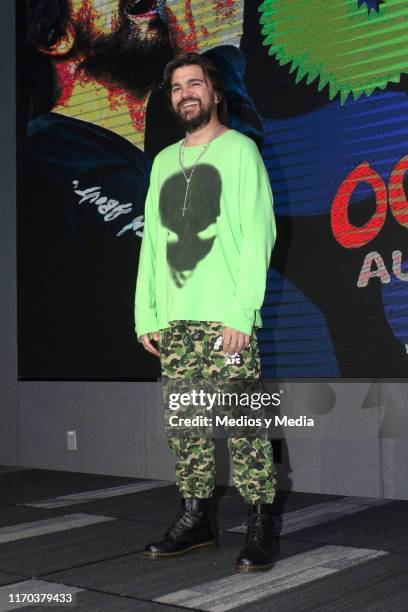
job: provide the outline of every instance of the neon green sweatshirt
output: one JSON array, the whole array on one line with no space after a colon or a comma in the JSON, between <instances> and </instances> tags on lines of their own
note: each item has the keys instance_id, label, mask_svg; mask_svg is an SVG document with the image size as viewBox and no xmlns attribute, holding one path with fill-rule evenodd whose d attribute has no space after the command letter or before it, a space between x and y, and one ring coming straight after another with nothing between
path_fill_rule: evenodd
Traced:
<instances>
[{"instance_id":1,"label":"neon green sweatshirt","mask_svg":"<svg viewBox=\"0 0 408 612\"><path fill-rule=\"evenodd\" d=\"M187 183L179 164L180 142L166 148L156 156L153 164L145 209L145 226L140 256L135 301L136 336L168 327L171 320L215 321L250 335L254 326L261 327L260 311L264 298L267 271L276 234L271 189L266 169L254 141L231 128L212 141L194 169L186 198ZM184 166L188 177L195 162L205 146L184 147Z\"/></svg>"}]
</instances>

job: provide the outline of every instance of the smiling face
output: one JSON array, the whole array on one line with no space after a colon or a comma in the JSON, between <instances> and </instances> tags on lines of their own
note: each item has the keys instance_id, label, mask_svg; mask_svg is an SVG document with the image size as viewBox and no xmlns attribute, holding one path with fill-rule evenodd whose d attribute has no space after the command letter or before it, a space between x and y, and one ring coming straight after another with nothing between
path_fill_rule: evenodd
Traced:
<instances>
[{"instance_id":1,"label":"smiling face","mask_svg":"<svg viewBox=\"0 0 408 612\"><path fill-rule=\"evenodd\" d=\"M179 118L185 130L189 132L192 132L203 127L209 123L211 119L217 115L217 95L211 83L205 76L201 67L194 64L182 66L174 70L171 79L171 100L172 108Z\"/></svg>"}]
</instances>

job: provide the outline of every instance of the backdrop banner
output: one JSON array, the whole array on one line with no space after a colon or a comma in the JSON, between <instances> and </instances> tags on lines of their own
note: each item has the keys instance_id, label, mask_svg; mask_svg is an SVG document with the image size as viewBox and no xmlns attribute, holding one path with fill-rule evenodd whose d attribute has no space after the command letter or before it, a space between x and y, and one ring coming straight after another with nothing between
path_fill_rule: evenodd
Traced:
<instances>
[{"instance_id":1,"label":"backdrop banner","mask_svg":"<svg viewBox=\"0 0 408 612\"><path fill-rule=\"evenodd\" d=\"M152 160L161 149L184 136L161 85L164 65L182 51L196 51L213 60L225 77L229 126L255 139L271 178L278 239L271 260L259 339L264 378L400 378L408 376L408 4L405 0L38 0L21 0L17 3L19 126L18 162L19 338L19 376L24 379L143 380L160 377L159 361L140 347L134 329L134 292L143 225L143 214Z\"/></svg>"}]
</instances>

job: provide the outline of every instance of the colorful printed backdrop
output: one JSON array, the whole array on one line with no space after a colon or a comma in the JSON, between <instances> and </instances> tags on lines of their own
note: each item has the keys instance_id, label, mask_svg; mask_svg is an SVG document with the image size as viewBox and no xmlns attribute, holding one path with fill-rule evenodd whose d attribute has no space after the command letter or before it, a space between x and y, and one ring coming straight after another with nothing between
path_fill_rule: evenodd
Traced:
<instances>
[{"instance_id":1,"label":"colorful printed backdrop","mask_svg":"<svg viewBox=\"0 0 408 612\"><path fill-rule=\"evenodd\" d=\"M407 377L408 369L408 6L405 0L220 0L30 0L21 3L19 22L28 24L20 39L19 78L27 135L20 147L19 232L19 364L20 376L28 378L143 379L159 376L158 362L139 347L133 330L133 299L139 247L143 226L143 208L151 160L161 148L182 137L159 83L165 61L185 49L207 54L225 74L230 126L251 136L261 148L274 193L278 238L272 259L263 313L264 327L260 334L263 374L269 377Z\"/></svg>"}]
</instances>

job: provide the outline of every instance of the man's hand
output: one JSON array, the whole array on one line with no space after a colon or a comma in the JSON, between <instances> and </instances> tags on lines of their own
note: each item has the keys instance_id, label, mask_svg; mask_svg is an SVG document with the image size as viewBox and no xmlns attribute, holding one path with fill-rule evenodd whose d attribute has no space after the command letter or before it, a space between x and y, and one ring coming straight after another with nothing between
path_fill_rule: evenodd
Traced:
<instances>
[{"instance_id":1,"label":"man's hand","mask_svg":"<svg viewBox=\"0 0 408 612\"><path fill-rule=\"evenodd\" d=\"M167 9L169 21L170 37L175 53L194 51L198 53L202 53L218 45L227 44L239 47L242 35L243 25L243 0L194 0L166 0Z\"/></svg>"},{"instance_id":2,"label":"man's hand","mask_svg":"<svg viewBox=\"0 0 408 612\"><path fill-rule=\"evenodd\" d=\"M232 328L228 327L223 327L223 350L224 354L228 355L232 355L236 353L240 353L244 347L246 347L250 342L250 336Z\"/></svg>"},{"instance_id":3,"label":"man's hand","mask_svg":"<svg viewBox=\"0 0 408 612\"><path fill-rule=\"evenodd\" d=\"M144 348L149 352L158 357L159 357L159 352L156 348L151 342L150 340L152 340L157 343L159 342L159 333L157 332L150 332L152 333L142 335L140 338L141 343L142 343Z\"/></svg>"}]
</instances>

